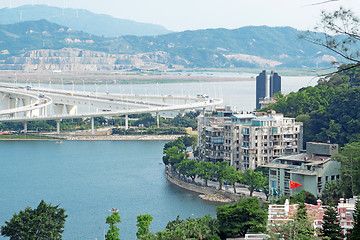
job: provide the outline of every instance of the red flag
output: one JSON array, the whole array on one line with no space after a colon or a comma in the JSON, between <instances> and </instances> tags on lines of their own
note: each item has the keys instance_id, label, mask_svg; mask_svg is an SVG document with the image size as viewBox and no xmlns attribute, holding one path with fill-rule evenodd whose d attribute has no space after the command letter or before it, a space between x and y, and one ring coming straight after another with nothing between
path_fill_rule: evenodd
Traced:
<instances>
[{"instance_id":1,"label":"red flag","mask_svg":"<svg viewBox=\"0 0 360 240\"><path fill-rule=\"evenodd\" d=\"M295 182L294 182L290 180L290 189L293 189L302 185L302 184Z\"/></svg>"}]
</instances>

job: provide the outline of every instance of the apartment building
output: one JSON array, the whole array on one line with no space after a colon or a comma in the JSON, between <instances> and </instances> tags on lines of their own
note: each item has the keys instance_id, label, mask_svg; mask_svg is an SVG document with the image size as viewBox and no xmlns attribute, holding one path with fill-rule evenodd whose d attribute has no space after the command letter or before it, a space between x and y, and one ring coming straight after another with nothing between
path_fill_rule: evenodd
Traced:
<instances>
[{"instance_id":1,"label":"apartment building","mask_svg":"<svg viewBox=\"0 0 360 240\"><path fill-rule=\"evenodd\" d=\"M303 190L310 192L319 198L327 182L338 180L340 177L340 170L341 164L330 156L338 153L338 144L318 143L308 142L306 145L306 153L302 153L288 156L282 156L265 165L269 170L269 186L271 191L275 191L279 194L275 197L280 197L286 195L293 195L298 193ZM301 184L301 186L290 190L289 181L293 181Z\"/></svg>"},{"instance_id":2,"label":"apartment building","mask_svg":"<svg viewBox=\"0 0 360 240\"><path fill-rule=\"evenodd\" d=\"M274 112L268 113L233 113L229 116L218 112L216 116L207 115L200 115L198 118L198 144L200 151L200 159L214 162L226 160L237 169L244 170L248 168L255 169L257 166L265 164L282 155L299 153L302 149L302 124L295 122L295 118L287 118L282 115Z\"/></svg>"}]
</instances>

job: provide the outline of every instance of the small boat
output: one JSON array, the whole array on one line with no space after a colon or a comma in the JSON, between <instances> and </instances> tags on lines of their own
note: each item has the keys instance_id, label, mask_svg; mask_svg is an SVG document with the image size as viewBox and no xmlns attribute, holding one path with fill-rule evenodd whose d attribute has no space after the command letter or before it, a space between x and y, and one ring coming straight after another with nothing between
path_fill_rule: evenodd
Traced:
<instances>
[{"instance_id":1,"label":"small boat","mask_svg":"<svg viewBox=\"0 0 360 240\"><path fill-rule=\"evenodd\" d=\"M62 144L62 141L56 141L56 144Z\"/></svg>"}]
</instances>

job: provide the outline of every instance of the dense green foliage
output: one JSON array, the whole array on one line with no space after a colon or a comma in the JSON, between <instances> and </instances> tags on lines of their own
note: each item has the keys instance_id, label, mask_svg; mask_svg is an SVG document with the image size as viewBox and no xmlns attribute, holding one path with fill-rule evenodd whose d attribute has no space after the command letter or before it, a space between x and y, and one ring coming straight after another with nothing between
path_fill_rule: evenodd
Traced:
<instances>
[{"instance_id":1,"label":"dense green foliage","mask_svg":"<svg viewBox=\"0 0 360 240\"><path fill-rule=\"evenodd\" d=\"M347 196L355 196L360 194L360 141L347 144L342 148L340 150L339 154L336 156L337 160L341 162L341 188Z\"/></svg>"},{"instance_id":2,"label":"dense green foliage","mask_svg":"<svg viewBox=\"0 0 360 240\"><path fill-rule=\"evenodd\" d=\"M188 158L188 156L186 152L185 153L186 148L191 147L195 148L196 142L196 136L182 136L182 137L175 139L177 140L171 141L169 142L164 145L163 154L164 152L163 161L165 165L169 164L169 162L172 166L176 166L177 167L179 163L183 160Z\"/></svg>"},{"instance_id":3,"label":"dense green foliage","mask_svg":"<svg viewBox=\"0 0 360 240\"><path fill-rule=\"evenodd\" d=\"M253 192L255 189L259 189L265 185L266 179L267 178L263 177L262 172L257 171L253 171L250 169L246 169L246 170L244 173L242 178L244 183L248 185L249 187L250 193L250 197L252 197L253 193Z\"/></svg>"},{"instance_id":4,"label":"dense green foliage","mask_svg":"<svg viewBox=\"0 0 360 240\"><path fill-rule=\"evenodd\" d=\"M346 188L344 190L344 184L342 178L341 180L337 180L329 182L327 182L321 196L321 200L322 200L324 204L329 204L333 203L336 204L340 201L339 200L343 195L344 191Z\"/></svg>"},{"instance_id":5,"label":"dense green foliage","mask_svg":"<svg viewBox=\"0 0 360 240\"><path fill-rule=\"evenodd\" d=\"M160 240L164 240L183 239L188 240L192 239L197 240L220 240L218 233L218 225L217 220L212 218L208 214L203 217L197 218L189 218L185 220L180 220L179 217L176 220L169 222L164 230L156 233L156 237L152 239Z\"/></svg>"},{"instance_id":6,"label":"dense green foliage","mask_svg":"<svg viewBox=\"0 0 360 240\"><path fill-rule=\"evenodd\" d=\"M191 178L192 182L195 182L195 178L198 177L205 180L205 186L208 186L208 180L212 178L217 180L219 183L219 189L221 189L224 182L233 185L234 193L236 193L236 183L240 182L249 185L250 192L250 196L252 196L254 190L268 189L268 182L267 177L264 177L262 171L254 171L249 169L245 172L238 171L226 161L218 162L215 163L211 162L200 161L193 159L188 159L188 155L185 150L190 146L194 149L196 142L196 137L192 136L184 136L165 144L163 152L164 153L163 160L165 165L171 164L173 170L178 171L179 175L182 175L187 178ZM268 195L268 190L265 194Z\"/></svg>"},{"instance_id":7,"label":"dense green foliage","mask_svg":"<svg viewBox=\"0 0 360 240\"><path fill-rule=\"evenodd\" d=\"M197 129L197 122L196 118L199 114L199 112L188 112L190 113L186 113L183 117L181 114L178 114L175 118L171 119L170 118L165 120L164 122L173 126L180 127L190 127L193 129Z\"/></svg>"},{"instance_id":8,"label":"dense green foliage","mask_svg":"<svg viewBox=\"0 0 360 240\"><path fill-rule=\"evenodd\" d=\"M329 141L343 146L349 142L355 141L360 138L360 88L359 84L360 80L360 66L352 69L341 72L320 80L316 86L303 88L297 92L293 92L285 96L281 94L276 95L277 103L271 105L266 109L273 109L289 117L296 117L298 121L304 122L304 143L309 142L325 142Z\"/></svg>"},{"instance_id":9,"label":"dense green foliage","mask_svg":"<svg viewBox=\"0 0 360 240\"><path fill-rule=\"evenodd\" d=\"M327 206L324 214L323 219L322 229L320 230L322 238L323 237L328 237L329 240L339 240L344 239L344 238L341 227L340 226L339 220L337 217L338 214L334 206Z\"/></svg>"},{"instance_id":10,"label":"dense green foliage","mask_svg":"<svg viewBox=\"0 0 360 240\"><path fill-rule=\"evenodd\" d=\"M253 198L242 198L237 202L233 204L222 206L217 207L217 218L219 223L220 235L223 238L227 237L240 236L244 236L248 232L266 232L267 214L267 208L261 205L259 198L251 197Z\"/></svg>"},{"instance_id":11,"label":"dense green foliage","mask_svg":"<svg viewBox=\"0 0 360 240\"><path fill-rule=\"evenodd\" d=\"M317 203L317 198L311 193L304 190L302 190L302 191L294 195L290 196L290 200L290 204L304 203L316 205ZM275 202L278 204L284 204L286 199L288 199L289 197L285 195L286 196L283 196Z\"/></svg>"},{"instance_id":12,"label":"dense green foliage","mask_svg":"<svg viewBox=\"0 0 360 240\"><path fill-rule=\"evenodd\" d=\"M36 209L32 209L29 207L22 211L22 210L17 214L15 213L10 221L5 221L5 226L1 226L1 235L9 237L13 240L24 240L22 239L35 240L62 239L62 235L64 226L67 216L64 209L59 207L59 205L54 206L46 203L42 200Z\"/></svg>"},{"instance_id":13,"label":"dense green foliage","mask_svg":"<svg viewBox=\"0 0 360 240\"><path fill-rule=\"evenodd\" d=\"M137 222L136 226L138 227L138 231L137 231L136 235L138 239L148 239L151 235L151 233L149 231L150 226L153 219L153 217L152 216L148 214L143 214L145 215L138 215L137 218Z\"/></svg>"},{"instance_id":14,"label":"dense green foliage","mask_svg":"<svg viewBox=\"0 0 360 240\"><path fill-rule=\"evenodd\" d=\"M116 224L121 222L121 219L118 212L113 212L113 214L107 217L106 220L106 224L109 224L109 229L106 235L105 236L106 240L120 240L119 236L119 232L120 230L116 225Z\"/></svg>"},{"instance_id":15,"label":"dense green foliage","mask_svg":"<svg viewBox=\"0 0 360 240\"><path fill-rule=\"evenodd\" d=\"M360 240L360 202L358 199L355 204L355 210L353 215L354 221L353 228L350 232L350 233L347 237L347 239L352 240Z\"/></svg>"}]
</instances>

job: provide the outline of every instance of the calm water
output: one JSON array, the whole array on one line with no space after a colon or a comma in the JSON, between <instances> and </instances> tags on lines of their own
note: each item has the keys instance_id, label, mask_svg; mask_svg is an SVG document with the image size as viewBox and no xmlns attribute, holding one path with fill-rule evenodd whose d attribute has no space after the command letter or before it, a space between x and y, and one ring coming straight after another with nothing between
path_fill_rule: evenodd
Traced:
<instances>
[{"instance_id":1,"label":"calm water","mask_svg":"<svg viewBox=\"0 0 360 240\"><path fill-rule=\"evenodd\" d=\"M67 210L68 216L63 236L65 240L76 239L103 239L104 228L108 227L104 222L112 207L118 208L122 221L119 225L122 240L136 239L136 216L140 214L151 214L154 218L151 228L152 232L163 230L168 221L175 219L178 214L182 218L210 214L215 217L216 205L199 199L196 195L180 189L167 183L161 158L164 141L102 141L94 142L66 141L61 145L51 141L0 141L0 148L1 155L0 162L0 225L11 218L14 213L28 206L35 208L43 198L47 203L59 204Z\"/></svg>"},{"instance_id":2,"label":"calm water","mask_svg":"<svg viewBox=\"0 0 360 240\"><path fill-rule=\"evenodd\" d=\"M198 94L206 94L212 97L218 97L224 99L224 105L229 105L236 106L238 110L252 111L255 107L255 80L250 81L226 82L202 82L180 83L152 84L132 84L122 85L118 84L77 85L58 85L46 83L43 83L39 86L49 88L69 90L84 91L103 93L107 92L111 93L140 94L146 94L177 95L186 95L195 96ZM316 79L311 76L302 76L298 77L288 76L282 76L282 92L286 94L290 92L295 91L303 87L316 85ZM253 73L253 75L244 73L248 77L257 75ZM219 76L224 76L224 72ZM33 85L36 87L39 85L35 84Z\"/></svg>"}]
</instances>

